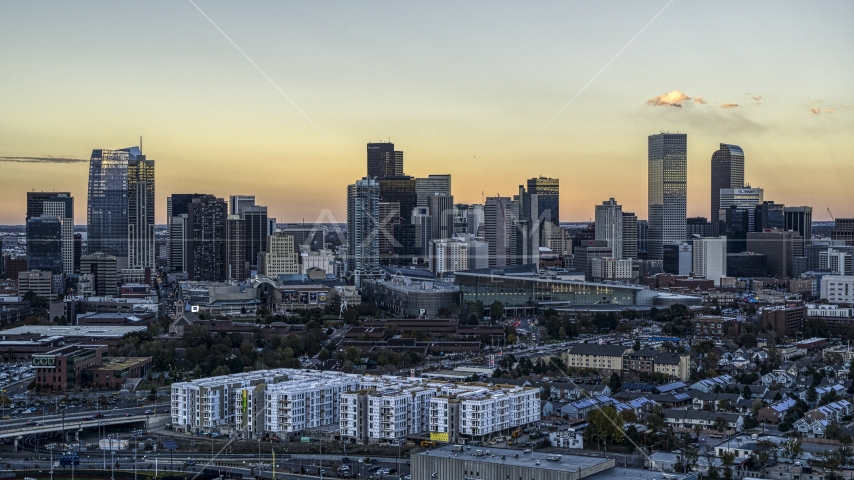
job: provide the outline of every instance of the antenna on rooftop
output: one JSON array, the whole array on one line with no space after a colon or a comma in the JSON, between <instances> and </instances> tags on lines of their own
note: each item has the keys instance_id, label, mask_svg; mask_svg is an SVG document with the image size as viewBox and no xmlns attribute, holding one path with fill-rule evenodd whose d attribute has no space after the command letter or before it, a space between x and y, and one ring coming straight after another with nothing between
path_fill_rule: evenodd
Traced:
<instances>
[{"instance_id":1,"label":"antenna on rooftop","mask_svg":"<svg viewBox=\"0 0 854 480\"><path fill-rule=\"evenodd\" d=\"M139 146L140 152L141 155L142 153L142 136L140 136Z\"/></svg>"}]
</instances>

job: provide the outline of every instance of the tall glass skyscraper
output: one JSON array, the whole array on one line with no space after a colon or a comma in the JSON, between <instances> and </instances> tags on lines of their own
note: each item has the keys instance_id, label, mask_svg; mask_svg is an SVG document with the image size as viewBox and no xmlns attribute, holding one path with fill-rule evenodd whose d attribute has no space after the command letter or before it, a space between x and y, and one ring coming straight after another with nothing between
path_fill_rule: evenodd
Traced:
<instances>
[{"instance_id":1,"label":"tall glass skyscraper","mask_svg":"<svg viewBox=\"0 0 854 480\"><path fill-rule=\"evenodd\" d=\"M548 221L556 225L559 224L560 219L559 212L559 179L555 178L538 177L527 180L527 192L538 196L538 210L537 214L541 224Z\"/></svg>"},{"instance_id":2,"label":"tall glass skyscraper","mask_svg":"<svg viewBox=\"0 0 854 480\"><path fill-rule=\"evenodd\" d=\"M360 287L362 278L375 274L379 266L379 226L378 221L379 215L380 187L378 182L372 178L366 177L349 186L347 192L347 214L348 232L347 236L348 252L348 271L352 275L354 286Z\"/></svg>"},{"instance_id":3,"label":"tall glass skyscraper","mask_svg":"<svg viewBox=\"0 0 854 480\"><path fill-rule=\"evenodd\" d=\"M403 170L403 151L394 151L394 144L390 142L388 143L367 143L367 173L369 177L376 178L380 178L390 176L399 176L404 175Z\"/></svg>"},{"instance_id":4,"label":"tall glass skyscraper","mask_svg":"<svg viewBox=\"0 0 854 480\"><path fill-rule=\"evenodd\" d=\"M740 146L720 143L720 149L713 153L711 159L711 223L716 233L719 227L721 203L720 201L721 189L741 189L744 185L744 153Z\"/></svg>"},{"instance_id":5,"label":"tall glass skyscraper","mask_svg":"<svg viewBox=\"0 0 854 480\"><path fill-rule=\"evenodd\" d=\"M26 225L27 249L27 269L46 271L55 274L63 273L62 242L62 225L60 219L54 216L43 215L39 217L33 217L28 220Z\"/></svg>"},{"instance_id":6,"label":"tall glass skyscraper","mask_svg":"<svg viewBox=\"0 0 854 480\"><path fill-rule=\"evenodd\" d=\"M660 133L648 136L648 259L663 259L663 244L677 244L685 240L686 230L687 184L687 134Z\"/></svg>"},{"instance_id":7,"label":"tall glass skyscraper","mask_svg":"<svg viewBox=\"0 0 854 480\"><path fill-rule=\"evenodd\" d=\"M154 228L154 161L146 159L137 146L118 150L93 150L90 162L87 215L89 252L101 252L117 257L118 268L133 267L155 267Z\"/></svg>"}]
</instances>

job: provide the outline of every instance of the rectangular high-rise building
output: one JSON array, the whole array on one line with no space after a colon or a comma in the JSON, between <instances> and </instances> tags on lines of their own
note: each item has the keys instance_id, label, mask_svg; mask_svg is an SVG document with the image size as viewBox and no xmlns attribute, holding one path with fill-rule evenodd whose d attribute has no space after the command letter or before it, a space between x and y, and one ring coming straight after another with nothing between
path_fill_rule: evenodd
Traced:
<instances>
[{"instance_id":1,"label":"rectangular high-rise building","mask_svg":"<svg viewBox=\"0 0 854 480\"><path fill-rule=\"evenodd\" d=\"M425 178L416 178L417 202L417 206L422 207L428 207L428 197L435 195L451 196L451 174L432 174Z\"/></svg>"},{"instance_id":2,"label":"rectangular high-rise building","mask_svg":"<svg viewBox=\"0 0 854 480\"><path fill-rule=\"evenodd\" d=\"M260 272L268 277L275 278L281 275L295 275L299 273L299 256L294 250L294 237L281 232L277 232L269 236L268 235L266 252L261 254L261 261L259 265Z\"/></svg>"},{"instance_id":3,"label":"rectangular high-rise building","mask_svg":"<svg viewBox=\"0 0 854 480\"><path fill-rule=\"evenodd\" d=\"M762 203L755 206L754 213L754 217L753 231L760 232L766 229L785 229L784 204L777 204L772 201L763 201Z\"/></svg>"},{"instance_id":4,"label":"rectangular high-rise building","mask_svg":"<svg viewBox=\"0 0 854 480\"><path fill-rule=\"evenodd\" d=\"M509 249L509 239L512 225L511 204L511 199L507 197L487 197L484 208L484 226L485 238L488 244L489 262L489 267L502 267L508 265Z\"/></svg>"},{"instance_id":5,"label":"rectangular high-rise building","mask_svg":"<svg viewBox=\"0 0 854 480\"><path fill-rule=\"evenodd\" d=\"M379 266L379 227L378 223L380 196L380 186L376 179L366 177L348 186L347 194L348 252L347 260L349 273L353 283L357 288L361 287L361 280L376 273Z\"/></svg>"},{"instance_id":6,"label":"rectangular high-rise building","mask_svg":"<svg viewBox=\"0 0 854 480\"><path fill-rule=\"evenodd\" d=\"M267 238L272 232L266 206L259 206L255 205L242 207L241 216L245 222L245 238L244 242L246 250L245 257L246 262L248 262L250 270L254 270L258 268L260 254L266 251Z\"/></svg>"},{"instance_id":7,"label":"rectangular high-rise building","mask_svg":"<svg viewBox=\"0 0 854 480\"><path fill-rule=\"evenodd\" d=\"M255 195L231 195L229 203L229 215L240 215L246 207L255 207Z\"/></svg>"},{"instance_id":8,"label":"rectangular high-rise building","mask_svg":"<svg viewBox=\"0 0 854 480\"><path fill-rule=\"evenodd\" d=\"M199 281L225 281L227 277L226 224L228 213L228 206L224 199L209 195L204 195L193 199L188 209L186 236L186 254L187 273L190 280Z\"/></svg>"},{"instance_id":9,"label":"rectangular high-rise building","mask_svg":"<svg viewBox=\"0 0 854 480\"><path fill-rule=\"evenodd\" d=\"M81 257L81 265L80 272L81 276L86 275L92 275L93 278L92 289L96 296L116 296L118 287L117 257L100 252L93 252Z\"/></svg>"},{"instance_id":10,"label":"rectangular high-rise building","mask_svg":"<svg viewBox=\"0 0 854 480\"><path fill-rule=\"evenodd\" d=\"M559 201L559 179L555 178L550 178L540 177L528 179L527 184L528 193L537 195L538 199L537 216L540 220L541 225L544 221L549 221L559 226L560 218L559 212L560 208Z\"/></svg>"},{"instance_id":11,"label":"rectangular high-rise building","mask_svg":"<svg viewBox=\"0 0 854 480\"><path fill-rule=\"evenodd\" d=\"M649 259L662 259L663 244L678 244L686 239L687 173L687 134L662 133L648 136L648 220L649 226L648 255Z\"/></svg>"},{"instance_id":12,"label":"rectangular high-rise building","mask_svg":"<svg viewBox=\"0 0 854 480\"><path fill-rule=\"evenodd\" d=\"M718 223L725 218L727 210L733 207L747 212L748 218L748 226L750 230L754 230L756 207L763 204L764 200L764 190L761 188L740 187L738 188L724 188L720 190L718 200L719 204ZM713 225L715 224L713 219Z\"/></svg>"},{"instance_id":13,"label":"rectangular high-rise building","mask_svg":"<svg viewBox=\"0 0 854 480\"><path fill-rule=\"evenodd\" d=\"M62 194L58 194L50 199L43 202L42 207L43 215L56 217L61 222L61 231L62 271L67 274L73 273L75 269L74 230L74 209L73 196Z\"/></svg>"},{"instance_id":14,"label":"rectangular high-rise building","mask_svg":"<svg viewBox=\"0 0 854 480\"><path fill-rule=\"evenodd\" d=\"M433 195L428 198L428 210L431 217L431 239L434 240L451 238L454 233L453 229L454 211L453 197L444 195Z\"/></svg>"},{"instance_id":15,"label":"rectangular high-rise building","mask_svg":"<svg viewBox=\"0 0 854 480\"><path fill-rule=\"evenodd\" d=\"M55 197L62 196L71 197L70 192L27 192L27 203L26 220L35 217L41 216L43 213L43 203Z\"/></svg>"},{"instance_id":16,"label":"rectangular high-rise building","mask_svg":"<svg viewBox=\"0 0 854 480\"><path fill-rule=\"evenodd\" d=\"M36 270L58 274L63 273L62 238L62 224L59 218L53 216L44 215L37 217L33 217L27 220L26 231L27 270Z\"/></svg>"},{"instance_id":17,"label":"rectangular high-rise building","mask_svg":"<svg viewBox=\"0 0 854 480\"><path fill-rule=\"evenodd\" d=\"M154 231L154 161L145 158L138 146L117 150L93 150L90 162L87 213L88 248L90 252L102 252L116 257L119 268L155 267Z\"/></svg>"},{"instance_id":18,"label":"rectangular high-rise building","mask_svg":"<svg viewBox=\"0 0 854 480\"><path fill-rule=\"evenodd\" d=\"M395 226L401 224L402 220L400 206L399 202L385 202L381 201L379 204L379 237L380 263L383 265L392 265L396 264L396 257L394 251L395 245L400 243L394 237Z\"/></svg>"},{"instance_id":19,"label":"rectangular high-rise building","mask_svg":"<svg viewBox=\"0 0 854 480\"><path fill-rule=\"evenodd\" d=\"M623 216L622 207L612 198L595 207L595 240L601 240L606 242L607 246L612 247L613 257L617 259L621 259L623 254Z\"/></svg>"},{"instance_id":20,"label":"rectangular high-rise building","mask_svg":"<svg viewBox=\"0 0 854 480\"><path fill-rule=\"evenodd\" d=\"M800 255L796 255L797 250L803 251L803 239L796 231L770 230L762 232L749 232L746 237L746 247L747 251L765 255L767 259L768 274L778 278L792 277L793 271L793 258Z\"/></svg>"},{"instance_id":21,"label":"rectangular high-rise building","mask_svg":"<svg viewBox=\"0 0 854 480\"><path fill-rule=\"evenodd\" d=\"M373 178L381 178L389 176L403 176L403 151L394 151L394 144L390 142L388 143L367 143L367 176Z\"/></svg>"},{"instance_id":22,"label":"rectangular high-rise building","mask_svg":"<svg viewBox=\"0 0 854 480\"><path fill-rule=\"evenodd\" d=\"M245 229L246 221L238 214L230 214L226 220L227 250L227 274L229 279L234 280L242 280L246 279L248 275L246 257L246 245L245 247L246 235Z\"/></svg>"},{"instance_id":23,"label":"rectangular high-rise building","mask_svg":"<svg viewBox=\"0 0 854 480\"><path fill-rule=\"evenodd\" d=\"M836 218L834 221L834 228L831 235L831 239L844 241L847 246L854 246L854 218Z\"/></svg>"},{"instance_id":24,"label":"rectangular high-rise building","mask_svg":"<svg viewBox=\"0 0 854 480\"><path fill-rule=\"evenodd\" d=\"M798 232L803 239L804 244L809 244L811 239L812 223L812 207L808 206L786 206L784 209L784 216L785 230Z\"/></svg>"},{"instance_id":25,"label":"rectangular high-rise building","mask_svg":"<svg viewBox=\"0 0 854 480\"><path fill-rule=\"evenodd\" d=\"M167 198L167 264L169 271L176 272L186 272L186 264L185 260L187 235L186 230L189 210L189 206L194 198L200 197L204 194L193 193L195 194L174 194Z\"/></svg>"},{"instance_id":26,"label":"rectangular high-rise building","mask_svg":"<svg viewBox=\"0 0 854 480\"><path fill-rule=\"evenodd\" d=\"M638 251L637 247L638 243L638 223L637 216L631 212L622 212L622 258L625 259L638 260Z\"/></svg>"},{"instance_id":27,"label":"rectangular high-rise building","mask_svg":"<svg viewBox=\"0 0 854 480\"><path fill-rule=\"evenodd\" d=\"M692 217L686 219L686 241L690 242L697 237L711 237L715 236L715 229L711 222L708 221L706 217Z\"/></svg>"},{"instance_id":28,"label":"rectangular high-rise building","mask_svg":"<svg viewBox=\"0 0 854 480\"><path fill-rule=\"evenodd\" d=\"M727 263L727 249L725 237L717 237L715 238L702 238L694 239L692 248L693 252L693 270L695 274L714 281L716 285L720 285L721 278L726 277L727 273L726 267Z\"/></svg>"},{"instance_id":29,"label":"rectangular high-rise building","mask_svg":"<svg viewBox=\"0 0 854 480\"><path fill-rule=\"evenodd\" d=\"M136 158L128 160L128 266L132 268L156 268L155 236L155 174L154 161L146 159L144 155L139 154Z\"/></svg>"},{"instance_id":30,"label":"rectangular high-rise building","mask_svg":"<svg viewBox=\"0 0 854 480\"><path fill-rule=\"evenodd\" d=\"M744 153L740 146L720 143L720 149L713 153L711 159L711 220L713 228L717 229L721 218L719 211L723 208L721 204L721 189L741 189L744 185Z\"/></svg>"}]
</instances>

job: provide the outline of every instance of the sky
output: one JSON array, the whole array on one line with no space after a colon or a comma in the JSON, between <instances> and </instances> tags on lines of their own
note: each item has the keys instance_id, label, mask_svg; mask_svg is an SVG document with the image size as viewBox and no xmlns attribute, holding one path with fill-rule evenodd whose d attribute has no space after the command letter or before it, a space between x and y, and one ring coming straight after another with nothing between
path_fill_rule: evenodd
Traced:
<instances>
[{"instance_id":1,"label":"sky","mask_svg":"<svg viewBox=\"0 0 854 480\"><path fill-rule=\"evenodd\" d=\"M854 216L854 61L854 2L694 2L678 0L615 2L250 2L192 0L133 2L0 2L0 224L24 223L26 191L70 191L75 198L75 223L85 225L88 159L93 149L116 149L143 143L143 152L156 162L157 223L165 223L166 197L174 193L252 194L281 222L346 221L346 186L366 174L366 142L391 140L404 154L404 172L416 176L451 173L455 202L481 203L483 196L513 195L528 178L540 175L560 178L562 221L586 221L594 216L594 206L612 197L641 218L647 217L647 136L662 131L688 133L688 216L710 216L710 158L720 142L740 145L745 151L747 183L765 189L765 199L789 205L811 205L816 220Z\"/></svg>"}]
</instances>

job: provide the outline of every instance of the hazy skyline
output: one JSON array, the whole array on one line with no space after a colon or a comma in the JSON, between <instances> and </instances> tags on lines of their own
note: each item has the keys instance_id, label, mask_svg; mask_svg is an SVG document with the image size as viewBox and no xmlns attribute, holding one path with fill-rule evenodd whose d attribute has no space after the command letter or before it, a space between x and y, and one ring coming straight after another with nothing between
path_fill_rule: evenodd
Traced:
<instances>
[{"instance_id":1,"label":"hazy skyline","mask_svg":"<svg viewBox=\"0 0 854 480\"><path fill-rule=\"evenodd\" d=\"M854 71L852 64L854 4L776 2L699 4L683 1L628 2L607 4L478 2L417 4L386 2L335 4L232 3L193 0L222 33L191 2L101 3L5 3L0 21L0 49L5 67L0 82L0 224L24 224L26 190L69 190L75 198L75 223L85 225L88 160L93 148L114 149L136 145L142 134L144 154L156 161L157 223L165 223L166 197L173 193L250 194L281 222L314 221L324 209L345 222L346 187L366 174L365 143L391 139L404 154L404 171L411 176L452 173L455 202L479 204L484 196L513 195L527 179L539 175L560 178L562 222L592 219L595 205L611 198L646 219L647 135L664 131L688 133L688 216L710 216L710 158L721 142L740 145L745 151L745 182L765 189L765 198L783 204L813 206L815 219L854 216L850 180L854 175ZM255 63L250 63L223 33Z\"/></svg>"}]
</instances>

